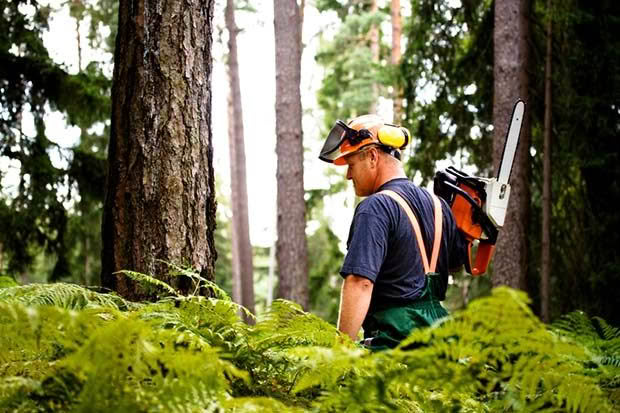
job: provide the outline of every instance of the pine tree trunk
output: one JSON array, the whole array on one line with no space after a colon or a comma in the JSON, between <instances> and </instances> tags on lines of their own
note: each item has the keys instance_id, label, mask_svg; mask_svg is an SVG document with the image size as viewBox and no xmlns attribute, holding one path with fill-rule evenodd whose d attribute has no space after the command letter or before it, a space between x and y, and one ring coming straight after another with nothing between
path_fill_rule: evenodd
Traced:
<instances>
[{"instance_id":1,"label":"pine tree trunk","mask_svg":"<svg viewBox=\"0 0 620 413\"><path fill-rule=\"evenodd\" d=\"M551 261L550 241L551 221L551 131L552 99L552 76L551 72L552 68L552 27L551 0L547 0L547 10L549 19L547 23L547 32L545 80L545 103L544 126L543 169L543 203L542 226L542 248L541 255L542 259L541 272L541 320L547 323L550 322L550 283Z\"/></svg>"},{"instance_id":2,"label":"pine tree trunk","mask_svg":"<svg viewBox=\"0 0 620 413\"><path fill-rule=\"evenodd\" d=\"M295 0L275 0L274 6L275 49L276 53L276 116L277 190L278 230L277 257L279 276L278 297L292 300L308 308L308 288L307 249L305 233L305 209L303 179L302 113L300 91L301 36L300 29L300 10Z\"/></svg>"},{"instance_id":3,"label":"pine tree trunk","mask_svg":"<svg viewBox=\"0 0 620 413\"><path fill-rule=\"evenodd\" d=\"M372 24L370 31L370 44L372 60L373 64L378 65L379 63L380 52L379 47L379 32L378 28L376 24ZM372 87L372 101L371 105L369 109L369 113L376 113L379 94L379 86L377 82L373 82ZM378 12L378 7L377 0L371 0L371 13L374 18Z\"/></svg>"},{"instance_id":4,"label":"pine tree trunk","mask_svg":"<svg viewBox=\"0 0 620 413\"><path fill-rule=\"evenodd\" d=\"M529 0L496 0L495 5L494 38L494 90L493 119L494 129L493 160L496 172L501 160L506 133L513 105L518 98L528 101L528 72ZM520 140L511 175L511 194L505 224L499 236L496 249L492 281L494 286L507 285L516 288L525 289L526 285L528 234L528 217L530 196L529 189L529 117L527 109L523 121Z\"/></svg>"},{"instance_id":5,"label":"pine tree trunk","mask_svg":"<svg viewBox=\"0 0 620 413\"><path fill-rule=\"evenodd\" d=\"M400 64L401 56L401 34L402 30L401 15L401 9L400 0L391 0L392 33L392 40L391 63L395 68ZM394 82L393 85L394 89L393 94L393 120L395 124L402 124L402 92L400 88L399 82Z\"/></svg>"},{"instance_id":6,"label":"pine tree trunk","mask_svg":"<svg viewBox=\"0 0 620 413\"><path fill-rule=\"evenodd\" d=\"M90 253L89 255L90 244L88 234L83 234L85 235L83 240L84 244L83 248L84 254L84 270L81 279L82 285L86 285L90 283Z\"/></svg>"},{"instance_id":7,"label":"pine tree trunk","mask_svg":"<svg viewBox=\"0 0 620 413\"><path fill-rule=\"evenodd\" d=\"M192 286L190 279L170 276L166 262L191 266L205 278L213 280L216 255L213 236L216 210L214 175L212 166L211 99L210 86L213 0L187 0L183 2L167 2L163 0L121 0L119 7L119 20L113 80L111 131L108 159L109 167L103 218L102 284L131 299L151 298L144 290L117 271L124 269L146 273L171 283L182 292L187 292Z\"/></svg>"},{"instance_id":8,"label":"pine tree trunk","mask_svg":"<svg viewBox=\"0 0 620 413\"><path fill-rule=\"evenodd\" d=\"M252 252L249 233L248 204L243 120L237 49L237 37L238 29L236 25L234 12L235 8L234 0L227 0L225 13L226 25L229 34L228 47L228 68L230 93L229 98L229 130L229 141L232 195L232 253L233 299L254 314L254 290Z\"/></svg>"}]
</instances>

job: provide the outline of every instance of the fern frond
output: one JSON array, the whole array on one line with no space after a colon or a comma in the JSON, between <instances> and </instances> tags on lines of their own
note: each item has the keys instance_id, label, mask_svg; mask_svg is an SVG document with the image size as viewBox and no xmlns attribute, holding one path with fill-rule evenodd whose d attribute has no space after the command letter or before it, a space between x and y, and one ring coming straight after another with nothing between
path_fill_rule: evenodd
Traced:
<instances>
[{"instance_id":1,"label":"fern frond","mask_svg":"<svg viewBox=\"0 0 620 413\"><path fill-rule=\"evenodd\" d=\"M240 397L238 398L233 398L222 402L220 406L228 412L248 413L253 412L270 412L293 413L302 413L308 410L298 407L287 405L275 399L266 397Z\"/></svg>"},{"instance_id":2,"label":"fern frond","mask_svg":"<svg viewBox=\"0 0 620 413\"><path fill-rule=\"evenodd\" d=\"M607 340L612 341L610 340L620 339L620 328L617 328L610 325L603 318L594 316L592 319L596 324L600 331L600 336L603 340Z\"/></svg>"},{"instance_id":3,"label":"fern frond","mask_svg":"<svg viewBox=\"0 0 620 413\"><path fill-rule=\"evenodd\" d=\"M144 307L137 313L141 319L151 322L153 326L194 334L202 340L212 346L219 347L228 352L234 353L238 351L238 347L245 345L239 341L247 335L248 327L239 316L239 311L242 307L234 302L199 296L193 297L184 297L168 298Z\"/></svg>"},{"instance_id":4,"label":"fern frond","mask_svg":"<svg viewBox=\"0 0 620 413\"><path fill-rule=\"evenodd\" d=\"M354 348L339 346L334 348L316 347L300 347L288 350L286 353L298 366L301 374L296 381L292 390L293 393L298 393L313 387L318 386L325 388L329 388L344 380L347 375L353 374L366 376L368 371L373 371L376 367L376 358L371 358L368 350L360 348Z\"/></svg>"},{"instance_id":5,"label":"fern frond","mask_svg":"<svg viewBox=\"0 0 620 413\"><path fill-rule=\"evenodd\" d=\"M121 270L114 273L115 274L123 274L143 286L149 286L164 292L171 296L181 296L181 294L170 285L152 276L138 272L129 270Z\"/></svg>"},{"instance_id":6,"label":"fern frond","mask_svg":"<svg viewBox=\"0 0 620 413\"><path fill-rule=\"evenodd\" d=\"M0 411L7 412L30 412L39 410L37 405L34 401L29 399L28 395L39 390L42 387L40 381L22 377L9 377L0 379Z\"/></svg>"},{"instance_id":7,"label":"fern frond","mask_svg":"<svg viewBox=\"0 0 620 413\"><path fill-rule=\"evenodd\" d=\"M600 335L590 318L582 311L574 311L561 317L550 325L554 330L559 331L571 336L575 337L595 339L599 339Z\"/></svg>"},{"instance_id":8,"label":"fern frond","mask_svg":"<svg viewBox=\"0 0 620 413\"><path fill-rule=\"evenodd\" d=\"M103 325L108 321L122 317L122 313L111 307L95 307L85 308L78 312L54 306L27 307L19 303L0 303L0 349L0 362L5 363L19 363L13 366L14 371L21 363L21 368L26 368L28 362L37 361L53 361L79 348L88 338L91 332Z\"/></svg>"},{"instance_id":9,"label":"fern frond","mask_svg":"<svg viewBox=\"0 0 620 413\"><path fill-rule=\"evenodd\" d=\"M20 286L5 288L0 290L0 302L12 303L16 302L21 303L27 306L33 306L50 305L68 309L79 309L96 306L108 307L120 310L125 310L139 306L139 305L125 300L114 293L104 294L92 291L84 287L75 284L61 283L55 283L53 284L31 284Z\"/></svg>"},{"instance_id":10,"label":"fern frond","mask_svg":"<svg viewBox=\"0 0 620 413\"><path fill-rule=\"evenodd\" d=\"M18 286L19 284L12 278L8 276L0 275L0 289L10 287Z\"/></svg>"},{"instance_id":11,"label":"fern frond","mask_svg":"<svg viewBox=\"0 0 620 413\"><path fill-rule=\"evenodd\" d=\"M95 405L101 410L124 411L128 408L144 411L159 405L165 411L185 410L190 406L208 406L214 399L221 398L227 393L229 384L227 377L244 379L246 374L218 357L217 352L193 335L164 329L154 329L136 316L117 320L95 331L81 349L62 361L61 366L77 373L83 385L76 402L77 408Z\"/></svg>"},{"instance_id":12,"label":"fern frond","mask_svg":"<svg viewBox=\"0 0 620 413\"><path fill-rule=\"evenodd\" d=\"M303 311L298 304L285 300L280 299L273 302L271 308L260 318L253 330L253 343L259 351L269 349L281 349L302 346L317 346L332 347L343 340L340 332L332 325L312 314Z\"/></svg>"},{"instance_id":13,"label":"fern frond","mask_svg":"<svg viewBox=\"0 0 620 413\"><path fill-rule=\"evenodd\" d=\"M169 275L176 276L183 275L193 280L195 286L194 290L189 296L196 296L201 288L205 288L211 292L213 298L230 301L231 299L226 292L213 282L201 276L200 273L191 267L184 267L162 260L158 260L167 265L172 270ZM245 308L244 310L251 315Z\"/></svg>"}]
</instances>

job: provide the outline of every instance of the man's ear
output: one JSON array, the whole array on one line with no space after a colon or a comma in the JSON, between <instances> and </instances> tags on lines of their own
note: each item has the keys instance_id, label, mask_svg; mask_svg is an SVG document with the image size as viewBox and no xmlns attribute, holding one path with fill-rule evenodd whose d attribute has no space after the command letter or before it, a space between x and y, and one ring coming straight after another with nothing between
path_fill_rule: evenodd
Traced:
<instances>
[{"instance_id":1,"label":"man's ear","mask_svg":"<svg viewBox=\"0 0 620 413\"><path fill-rule=\"evenodd\" d=\"M378 163L379 159L379 155L378 148L374 147L369 150L369 152L370 156L373 163L375 165Z\"/></svg>"}]
</instances>

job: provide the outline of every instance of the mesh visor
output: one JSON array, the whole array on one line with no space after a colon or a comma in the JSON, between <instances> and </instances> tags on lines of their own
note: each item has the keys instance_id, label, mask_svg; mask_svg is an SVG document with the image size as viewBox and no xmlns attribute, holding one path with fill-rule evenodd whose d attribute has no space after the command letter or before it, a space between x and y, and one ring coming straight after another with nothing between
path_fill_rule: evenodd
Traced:
<instances>
[{"instance_id":1,"label":"mesh visor","mask_svg":"<svg viewBox=\"0 0 620 413\"><path fill-rule=\"evenodd\" d=\"M319 157L321 160L332 163L336 159L341 156L340 147L346 138L347 126L341 121L337 121L334 125L329 133L321 151Z\"/></svg>"}]
</instances>

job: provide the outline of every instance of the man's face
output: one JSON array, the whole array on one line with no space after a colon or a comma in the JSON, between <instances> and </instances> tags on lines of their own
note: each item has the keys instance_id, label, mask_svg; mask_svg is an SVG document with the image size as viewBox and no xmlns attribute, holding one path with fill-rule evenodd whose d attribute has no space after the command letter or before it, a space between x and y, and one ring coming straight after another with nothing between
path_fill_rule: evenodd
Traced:
<instances>
[{"instance_id":1,"label":"man's face","mask_svg":"<svg viewBox=\"0 0 620 413\"><path fill-rule=\"evenodd\" d=\"M347 165L347 179L353 181L355 192L357 196L364 197L374 193L375 170L372 166L371 154L369 152L369 148L349 155L344 158Z\"/></svg>"}]
</instances>

